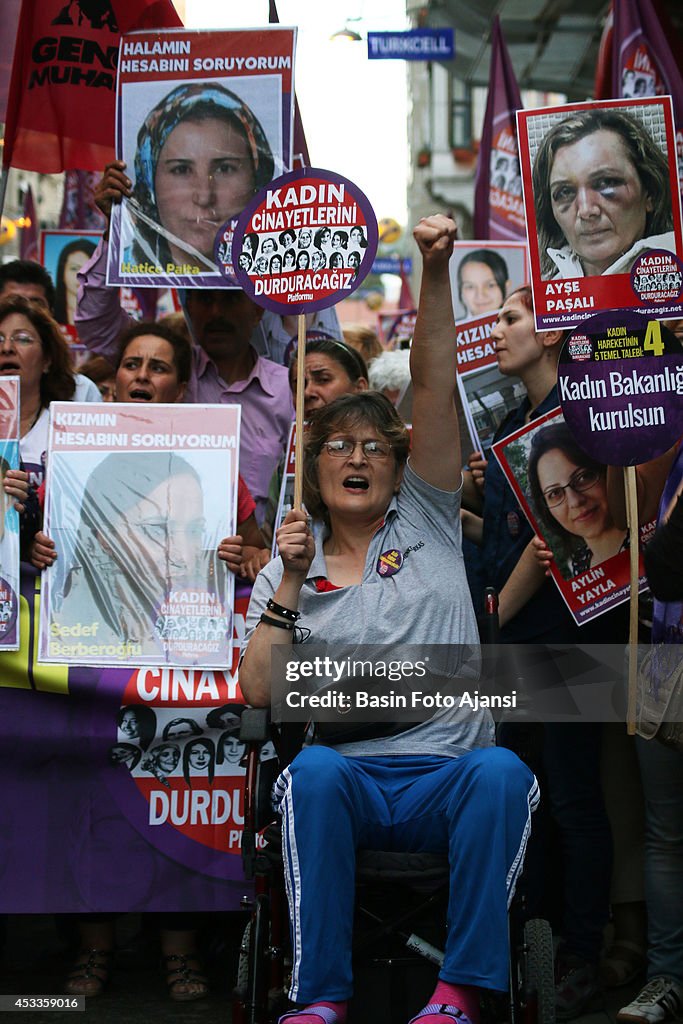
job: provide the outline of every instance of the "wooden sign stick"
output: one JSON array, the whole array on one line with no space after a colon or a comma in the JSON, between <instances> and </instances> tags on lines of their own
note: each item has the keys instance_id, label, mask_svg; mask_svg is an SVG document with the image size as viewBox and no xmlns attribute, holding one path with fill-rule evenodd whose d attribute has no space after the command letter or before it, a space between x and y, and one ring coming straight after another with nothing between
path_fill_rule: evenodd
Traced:
<instances>
[{"instance_id":1,"label":"wooden sign stick","mask_svg":"<svg viewBox=\"0 0 683 1024\"><path fill-rule=\"evenodd\" d=\"M626 499L627 525L629 529L630 575L630 599L628 681L627 730L628 735L635 735L636 729L637 658L638 650L638 602L639 580L639 535L636 472L634 466L626 466L624 470L624 480Z\"/></svg>"},{"instance_id":2,"label":"wooden sign stick","mask_svg":"<svg viewBox=\"0 0 683 1024\"><path fill-rule=\"evenodd\" d=\"M302 492L303 488L303 433L304 411L305 371L306 339L306 314L298 314L298 321L297 377L295 402L296 406L295 414L295 468L294 491L294 508L298 510L302 508L303 504Z\"/></svg>"}]
</instances>

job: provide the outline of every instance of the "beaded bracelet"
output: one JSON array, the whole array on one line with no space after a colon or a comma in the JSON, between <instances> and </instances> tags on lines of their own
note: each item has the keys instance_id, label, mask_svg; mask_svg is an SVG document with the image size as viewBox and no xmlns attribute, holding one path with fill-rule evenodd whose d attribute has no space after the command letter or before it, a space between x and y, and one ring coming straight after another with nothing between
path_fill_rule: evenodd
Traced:
<instances>
[{"instance_id":1,"label":"beaded bracelet","mask_svg":"<svg viewBox=\"0 0 683 1024\"><path fill-rule=\"evenodd\" d=\"M301 613L287 608L277 603L271 598L269 598L267 604L267 609L284 618L293 623L299 619Z\"/></svg>"}]
</instances>

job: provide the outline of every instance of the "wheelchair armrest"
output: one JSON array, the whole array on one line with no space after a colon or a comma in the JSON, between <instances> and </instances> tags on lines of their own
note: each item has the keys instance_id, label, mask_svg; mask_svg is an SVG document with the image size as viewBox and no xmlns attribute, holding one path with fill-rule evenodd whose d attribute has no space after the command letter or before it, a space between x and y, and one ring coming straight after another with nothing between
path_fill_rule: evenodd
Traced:
<instances>
[{"instance_id":1,"label":"wheelchair armrest","mask_svg":"<svg viewBox=\"0 0 683 1024\"><path fill-rule=\"evenodd\" d=\"M271 739L270 707L245 707L241 717L240 730L240 741L245 744L262 744Z\"/></svg>"}]
</instances>

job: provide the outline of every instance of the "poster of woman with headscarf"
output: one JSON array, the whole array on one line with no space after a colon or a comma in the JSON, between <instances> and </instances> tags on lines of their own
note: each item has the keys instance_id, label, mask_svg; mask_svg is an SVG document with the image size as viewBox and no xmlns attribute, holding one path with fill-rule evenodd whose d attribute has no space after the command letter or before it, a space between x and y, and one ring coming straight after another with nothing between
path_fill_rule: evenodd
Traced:
<instances>
[{"instance_id":1,"label":"poster of woman with headscarf","mask_svg":"<svg viewBox=\"0 0 683 1024\"><path fill-rule=\"evenodd\" d=\"M236 281L219 273L213 258L217 232L226 222L237 218L257 191L291 167L293 103L293 73L296 30L274 26L265 29L214 32L177 30L133 33L122 38L117 89L117 156L126 163L133 193L113 209L107 283L140 287L236 287Z\"/></svg>"},{"instance_id":2,"label":"poster of woman with headscarf","mask_svg":"<svg viewBox=\"0 0 683 1024\"><path fill-rule=\"evenodd\" d=\"M59 557L43 575L39 650L41 662L118 667L122 665L222 668L230 661L234 578L216 552L222 537L235 535L239 408L234 406L203 405L200 428L194 406L157 404L141 411L128 405L92 406L70 403L52 403L44 531L54 539Z\"/></svg>"}]
</instances>

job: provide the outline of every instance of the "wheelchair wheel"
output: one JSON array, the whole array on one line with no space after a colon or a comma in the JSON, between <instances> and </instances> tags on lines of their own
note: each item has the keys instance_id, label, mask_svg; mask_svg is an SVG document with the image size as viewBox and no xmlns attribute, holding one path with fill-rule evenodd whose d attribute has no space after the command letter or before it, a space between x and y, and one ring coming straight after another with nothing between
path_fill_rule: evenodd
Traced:
<instances>
[{"instance_id":1,"label":"wheelchair wheel","mask_svg":"<svg viewBox=\"0 0 683 1024\"><path fill-rule=\"evenodd\" d=\"M554 955L552 931L548 922L542 919L531 919L524 924L524 942L526 950L526 958L527 976L526 981L527 1005L532 1004L535 1008L535 1013L526 1018L530 1024L555 1024L555 1004Z\"/></svg>"},{"instance_id":2,"label":"wheelchair wheel","mask_svg":"<svg viewBox=\"0 0 683 1024\"><path fill-rule=\"evenodd\" d=\"M243 932L240 948L238 963L236 982L234 992L235 996L242 1001L246 998L249 976L249 953L251 929L251 921L248 921Z\"/></svg>"},{"instance_id":3,"label":"wheelchair wheel","mask_svg":"<svg viewBox=\"0 0 683 1024\"><path fill-rule=\"evenodd\" d=\"M241 1005L240 1017L244 1024L269 1024L268 1005L268 950L270 925L269 902L265 895L259 894L256 898L251 920L247 923L241 944L235 995Z\"/></svg>"}]
</instances>

